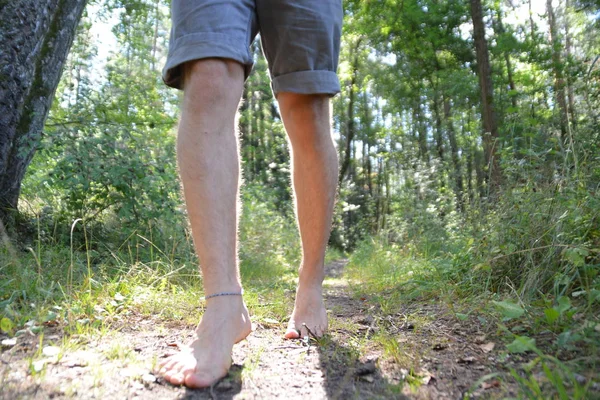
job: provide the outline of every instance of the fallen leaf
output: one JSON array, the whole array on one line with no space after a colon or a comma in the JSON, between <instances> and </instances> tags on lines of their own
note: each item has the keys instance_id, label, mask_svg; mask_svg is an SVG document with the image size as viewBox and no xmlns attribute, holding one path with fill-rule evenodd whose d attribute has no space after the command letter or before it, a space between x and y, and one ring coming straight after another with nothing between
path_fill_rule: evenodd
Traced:
<instances>
[{"instance_id":1,"label":"fallen leaf","mask_svg":"<svg viewBox=\"0 0 600 400\"><path fill-rule=\"evenodd\" d=\"M157 379L153 374L147 373L143 375L142 375L141 379L144 384L147 385L154 383Z\"/></svg>"},{"instance_id":2,"label":"fallen leaf","mask_svg":"<svg viewBox=\"0 0 600 400\"><path fill-rule=\"evenodd\" d=\"M500 386L500 381L496 380L494 380L487 382L483 382L482 385L481 385L484 390L487 390L491 388L495 388Z\"/></svg>"},{"instance_id":3,"label":"fallen leaf","mask_svg":"<svg viewBox=\"0 0 600 400\"><path fill-rule=\"evenodd\" d=\"M62 365L68 368L85 367L88 365L87 362L80 360L68 360L61 362Z\"/></svg>"},{"instance_id":4,"label":"fallen leaf","mask_svg":"<svg viewBox=\"0 0 600 400\"><path fill-rule=\"evenodd\" d=\"M433 374L426 370L422 370L419 374L421 377L422 375L422 383L425 385L432 384L435 382L436 378Z\"/></svg>"},{"instance_id":5,"label":"fallen leaf","mask_svg":"<svg viewBox=\"0 0 600 400\"><path fill-rule=\"evenodd\" d=\"M60 348L56 346L47 346L43 348L42 353L44 356L48 357L52 357L58 355L60 352Z\"/></svg>"},{"instance_id":6,"label":"fallen leaf","mask_svg":"<svg viewBox=\"0 0 600 400\"><path fill-rule=\"evenodd\" d=\"M492 351L494 349L495 345L495 343L493 342L489 342L485 344L483 344L479 346L484 353L488 353Z\"/></svg>"},{"instance_id":7,"label":"fallen leaf","mask_svg":"<svg viewBox=\"0 0 600 400\"><path fill-rule=\"evenodd\" d=\"M475 357L471 356L466 356L468 357L462 357L457 360L458 363L470 364L474 362L475 362Z\"/></svg>"},{"instance_id":8,"label":"fallen leaf","mask_svg":"<svg viewBox=\"0 0 600 400\"><path fill-rule=\"evenodd\" d=\"M4 339L1 343L2 347L12 347L16 345L17 341L17 339L15 338L9 338L8 339Z\"/></svg>"},{"instance_id":9,"label":"fallen leaf","mask_svg":"<svg viewBox=\"0 0 600 400\"><path fill-rule=\"evenodd\" d=\"M262 321L267 324L278 325L279 323L279 321L275 319L271 318L264 318Z\"/></svg>"},{"instance_id":10,"label":"fallen leaf","mask_svg":"<svg viewBox=\"0 0 600 400\"><path fill-rule=\"evenodd\" d=\"M41 372L46 364L47 362L46 358L45 359L35 361L32 363L32 367L35 372Z\"/></svg>"}]
</instances>

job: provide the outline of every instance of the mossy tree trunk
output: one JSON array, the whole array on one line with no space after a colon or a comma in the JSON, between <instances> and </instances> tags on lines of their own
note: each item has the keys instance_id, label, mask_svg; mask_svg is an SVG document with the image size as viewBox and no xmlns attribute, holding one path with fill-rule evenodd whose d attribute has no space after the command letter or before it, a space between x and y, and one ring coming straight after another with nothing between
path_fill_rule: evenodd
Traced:
<instances>
[{"instance_id":1,"label":"mossy tree trunk","mask_svg":"<svg viewBox=\"0 0 600 400\"><path fill-rule=\"evenodd\" d=\"M0 0L0 84L0 166L0 220L10 228L14 219L22 181L26 170L41 140L43 127L70 48L87 0Z\"/></svg>"}]
</instances>

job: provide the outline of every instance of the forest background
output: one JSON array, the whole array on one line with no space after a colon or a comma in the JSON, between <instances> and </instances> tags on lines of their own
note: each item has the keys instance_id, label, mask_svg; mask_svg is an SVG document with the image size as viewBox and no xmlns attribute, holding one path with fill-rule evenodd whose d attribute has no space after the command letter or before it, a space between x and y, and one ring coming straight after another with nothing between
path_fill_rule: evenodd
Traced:
<instances>
[{"instance_id":1,"label":"forest background","mask_svg":"<svg viewBox=\"0 0 600 400\"><path fill-rule=\"evenodd\" d=\"M450 305L457 320L497 316L510 352L538 352L534 338L543 331L552 333L542 349L568 373L597 370L599 358L580 355L598 353L600 338L599 304L600 300L600 5L597 1L549 0L478 1L390 0L386 1L346 1L343 41L339 72L343 91L333 99L333 128L340 159L339 193L329 258L349 256L347 272L357 296L376 293L384 310L406 300L440 300ZM165 307L176 316L182 314L160 297L175 292L187 299L201 294L195 259L182 203L175 153L175 139L180 93L165 86L160 78L169 32L169 2L164 0L91 0L83 14L34 157L22 183L16 224L5 229L0 257L0 309L3 332L14 332L32 318L43 320L56 304L70 304L63 317L75 331L105 323L93 306L121 295L139 299L144 292L147 312ZM288 276L296 267L299 256L293 214L287 142L258 39L252 46L256 64L244 90L239 122L244 183L240 254L242 273L251 297L281 305L268 311L268 317L286 318L288 303L273 276Z\"/></svg>"}]
</instances>

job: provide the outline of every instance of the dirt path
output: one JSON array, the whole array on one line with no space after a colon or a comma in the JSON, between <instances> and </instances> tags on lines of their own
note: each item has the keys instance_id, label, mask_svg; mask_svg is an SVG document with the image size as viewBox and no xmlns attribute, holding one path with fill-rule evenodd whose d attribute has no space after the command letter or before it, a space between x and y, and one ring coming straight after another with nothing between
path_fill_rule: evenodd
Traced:
<instances>
[{"instance_id":1,"label":"dirt path","mask_svg":"<svg viewBox=\"0 0 600 400\"><path fill-rule=\"evenodd\" d=\"M318 342L286 341L282 339L283 325L257 324L248 339L234 348L234 364L228 376L212 388L199 391L170 386L150 373L157 358L176 350L174 342L188 340L180 337L181 332L191 332L192 327L159 325L150 319L140 318L118 332L110 332L99 339L90 341L81 340L77 346L66 345L57 355L58 347L47 346L60 345L62 338L57 328L46 328L40 350L40 338L29 335L19 337L16 345L3 347L0 359L0 399L59 399L68 398L91 399L258 399L271 398L316 399L381 398L460 399L479 378L495 370L495 360L492 349L486 348L485 334L473 326L467 328L445 317L447 313L436 305L402 310L393 315L384 316L368 299L354 299L342 275L345 261L329 263L325 290L327 307L330 312L330 334ZM477 387L474 396L492 397L511 394L511 389L492 382L486 387Z\"/></svg>"}]
</instances>

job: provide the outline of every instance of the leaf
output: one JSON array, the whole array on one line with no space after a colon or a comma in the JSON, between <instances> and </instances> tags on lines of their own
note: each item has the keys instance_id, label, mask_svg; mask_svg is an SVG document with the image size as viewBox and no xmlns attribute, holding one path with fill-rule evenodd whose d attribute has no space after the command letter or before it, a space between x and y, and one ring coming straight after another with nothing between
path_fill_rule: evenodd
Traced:
<instances>
[{"instance_id":1,"label":"leaf","mask_svg":"<svg viewBox=\"0 0 600 400\"><path fill-rule=\"evenodd\" d=\"M58 355L60 352L60 348L56 346L45 346L42 351L42 353L44 356L51 357Z\"/></svg>"},{"instance_id":2,"label":"leaf","mask_svg":"<svg viewBox=\"0 0 600 400\"><path fill-rule=\"evenodd\" d=\"M507 301L494 301L494 304L499 307L500 311L506 318L511 319L518 318L524 314L525 310L518 305L518 304Z\"/></svg>"},{"instance_id":3,"label":"leaf","mask_svg":"<svg viewBox=\"0 0 600 400\"><path fill-rule=\"evenodd\" d=\"M560 313L554 308L549 308L544 310L544 315L545 313L548 324L552 324L560 317Z\"/></svg>"},{"instance_id":4,"label":"leaf","mask_svg":"<svg viewBox=\"0 0 600 400\"><path fill-rule=\"evenodd\" d=\"M0 320L0 328L3 332L7 333L11 332L14 326L11 320L5 317Z\"/></svg>"},{"instance_id":5,"label":"leaf","mask_svg":"<svg viewBox=\"0 0 600 400\"><path fill-rule=\"evenodd\" d=\"M514 353L521 354L536 349L535 344L535 339L524 336L517 336L512 343L508 344L507 348L510 353Z\"/></svg>"},{"instance_id":6,"label":"leaf","mask_svg":"<svg viewBox=\"0 0 600 400\"><path fill-rule=\"evenodd\" d=\"M43 322L48 322L55 321L57 318L57 314L54 312L51 311L44 317Z\"/></svg>"},{"instance_id":7,"label":"leaf","mask_svg":"<svg viewBox=\"0 0 600 400\"><path fill-rule=\"evenodd\" d=\"M484 353L488 353L492 351L494 349L495 345L495 343L493 342L489 342L485 344L483 344L479 346Z\"/></svg>"},{"instance_id":8,"label":"leaf","mask_svg":"<svg viewBox=\"0 0 600 400\"><path fill-rule=\"evenodd\" d=\"M487 390L487 389L500 387L500 381L498 380L493 380L489 382L483 382L481 385L482 389Z\"/></svg>"},{"instance_id":9,"label":"leaf","mask_svg":"<svg viewBox=\"0 0 600 400\"><path fill-rule=\"evenodd\" d=\"M457 318L458 319L462 321L467 320L469 316L468 314L459 313L455 313L455 314Z\"/></svg>"},{"instance_id":10,"label":"leaf","mask_svg":"<svg viewBox=\"0 0 600 400\"><path fill-rule=\"evenodd\" d=\"M571 303L568 297L564 296L560 296L558 300L558 306L554 308L560 313L561 316L567 309L571 308Z\"/></svg>"},{"instance_id":11,"label":"leaf","mask_svg":"<svg viewBox=\"0 0 600 400\"><path fill-rule=\"evenodd\" d=\"M585 263L585 258L590 254L587 250L579 248L573 248L564 250L564 255L567 260L571 262L574 266L579 267L583 266Z\"/></svg>"},{"instance_id":12,"label":"leaf","mask_svg":"<svg viewBox=\"0 0 600 400\"><path fill-rule=\"evenodd\" d=\"M2 347L12 347L16 345L17 341L17 339L15 338L9 338L2 340L1 343L0 343Z\"/></svg>"}]
</instances>

